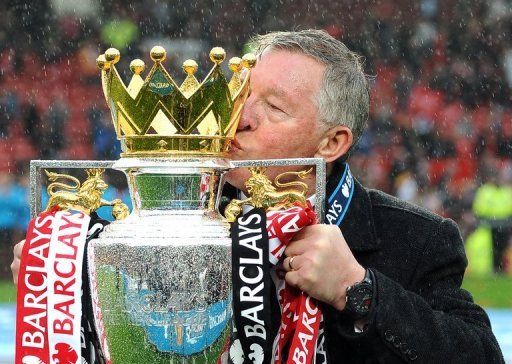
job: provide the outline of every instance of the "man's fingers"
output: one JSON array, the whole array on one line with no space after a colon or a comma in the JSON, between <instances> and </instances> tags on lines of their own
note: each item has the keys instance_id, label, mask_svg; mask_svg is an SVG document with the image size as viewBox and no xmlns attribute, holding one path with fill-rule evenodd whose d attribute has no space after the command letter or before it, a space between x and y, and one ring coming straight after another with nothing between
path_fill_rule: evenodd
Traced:
<instances>
[{"instance_id":1,"label":"man's fingers","mask_svg":"<svg viewBox=\"0 0 512 364\"><path fill-rule=\"evenodd\" d=\"M300 255L310 249L316 249L325 239L324 235L321 231L325 230L325 225L313 225L307 226L302 229L296 233L292 241L287 246L284 253L288 256Z\"/></svg>"},{"instance_id":2,"label":"man's fingers","mask_svg":"<svg viewBox=\"0 0 512 364\"><path fill-rule=\"evenodd\" d=\"M10 267L12 272L13 280L13 281L16 287L18 282L18 277L20 265L20 261L23 247L26 240L22 240L14 246L13 251L13 260Z\"/></svg>"},{"instance_id":3,"label":"man's fingers","mask_svg":"<svg viewBox=\"0 0 512 364\"><path fill-rule=\"evenodd\" d=\"M25 240L21 240L20 242L15 245L13 249L14 257L20 259L21 257L22 250L25 242Z\"/></svg>"},{"instance_id":4,"label":"man's fingers","mask_svg":"<svg viewBox=\"0 0 512 364\"><path fill-rule=\"evenodd\" d=\"M14 285L17 286L19 266L19 259L14 258L10 266L12 274L13 280Z\"/></svg>"},{"instance_id":5,"label":"man's fingers","mask_svg":"<svg viewBox=\"0 0 512 364\"><path fill-rule=\"evenodd\" d=\"M293 287L303 290L301 286L300 285L301 281L300 280L299 272L295 271L290 271L286 273L285 278L286 283Z\"/></svg>"},{"instance_id":6,"label":"man's fingers","mask_svg":"<svg viewBox=\"0 0 512 364\"><path fill-rule=\"evenodd\" d=\"M283 262L283 267L287 272L293 270L292 265L291 267L290 262L292 257L286 257Z\"/></svg>"},{"instance_id":7,"label":"man's fingers","mask_svg":"<svg viewBox=\"0 0 512 364\"><path fill-rule=\"evenodd\" d=\"M295 240L289 243L286 247L284 252L287 257L295 256L303 254L307 249L309 243L308 240L304 239L299 239L301 240Z\"/></svg>"},{"instance_id":8,"label":"man's fingers","mask_svg":"<svg viewBox=\"0 0 512 364\"><path fill-rule=\"evenodd\" d=\"M302 271L292 270L294 271L290 271L285 274L285 280L287 284L300 290L309 293L311 296L311 288L313 287L310 279L308 279L307 275L306 277L303 271Z\"/></svg>"}]
</instances>

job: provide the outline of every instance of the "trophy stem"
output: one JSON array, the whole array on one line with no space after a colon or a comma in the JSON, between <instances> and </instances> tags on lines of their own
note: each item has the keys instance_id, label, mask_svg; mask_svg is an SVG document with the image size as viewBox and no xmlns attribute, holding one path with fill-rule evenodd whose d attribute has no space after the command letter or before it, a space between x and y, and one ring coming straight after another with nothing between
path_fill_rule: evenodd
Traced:
<instances>
[{"instance_id":1,"label":"trophy stem","mask_svg":"<svg viewBox=\"0 0 512 364\"><path fill-rule=\"evenodd\" d=\"M113 168L124 171L127 176L134 212L138 214L146 214L156 210L205 210L210 213L214 213L217 197L217 192L221 174L229 168L228 160L208 158L182 159L134 158L122 158L114 164Z\"/></svg>"}]
</instances>

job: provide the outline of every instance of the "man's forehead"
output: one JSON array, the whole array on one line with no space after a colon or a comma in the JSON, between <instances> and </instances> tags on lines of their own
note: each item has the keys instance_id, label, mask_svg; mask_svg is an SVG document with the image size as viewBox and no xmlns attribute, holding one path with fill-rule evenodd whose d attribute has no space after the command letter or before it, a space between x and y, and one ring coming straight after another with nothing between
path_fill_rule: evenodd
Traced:
<instances>
[{"instance_id":1,"label":"man's forehead","mask_svg":"<svg viewBox=\"0 0 512 364\"><path fill-rule=\"evenodd\" d=\"M299 52L279 49L268 49L259 55L259 60L254 70L254 76L250 77L260 78L264 78L270 91L277 96L285 96L290 90L302 92L307 89L314 90L316 85L319 85L323 77L325 66L312 57Z\"/></svg>"}]
</instances>

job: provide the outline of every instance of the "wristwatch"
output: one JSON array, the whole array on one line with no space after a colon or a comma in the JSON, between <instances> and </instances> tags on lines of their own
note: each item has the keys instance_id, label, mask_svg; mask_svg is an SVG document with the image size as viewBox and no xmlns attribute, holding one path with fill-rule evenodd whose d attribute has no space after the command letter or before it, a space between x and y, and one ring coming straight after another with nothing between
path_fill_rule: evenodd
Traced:
<instances>
[{"instance_id":1,"label":"wristwatch","mask_svg":"<svg viewBox=\"0 0 512 364\"><path fill-rule=\"evenodd\" d=\"M371 270L366 269L365 277L362 281L348 287L346 293L346 305L343 311L347 313L352 319L357 320L366 317L370 311L373 298L374 288Z\"/></svg>"}]
</instances>

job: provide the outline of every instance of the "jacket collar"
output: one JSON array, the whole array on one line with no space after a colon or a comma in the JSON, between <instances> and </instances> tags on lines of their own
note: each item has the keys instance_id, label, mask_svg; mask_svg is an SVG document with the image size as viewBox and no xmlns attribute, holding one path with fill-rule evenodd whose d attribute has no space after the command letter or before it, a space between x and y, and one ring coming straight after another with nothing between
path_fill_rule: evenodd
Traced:
<instances>
[{"instance_id":1,"label":"jacket collar","mask_svg":"<svg viewBox=\"0 0 512 364\"><path fill-rule=\"evenodd\" d=\"M347 243L352 251L356 251L360 252L377 250L379 246L374 224L371 199L366 189L354 178L354 194L345 216L340 224L340 228ZM345 163L341 162L335 162L326 186L326 212L329 209L328 198L337 186L345 168Z\"/></svg>"}]
</instances>

